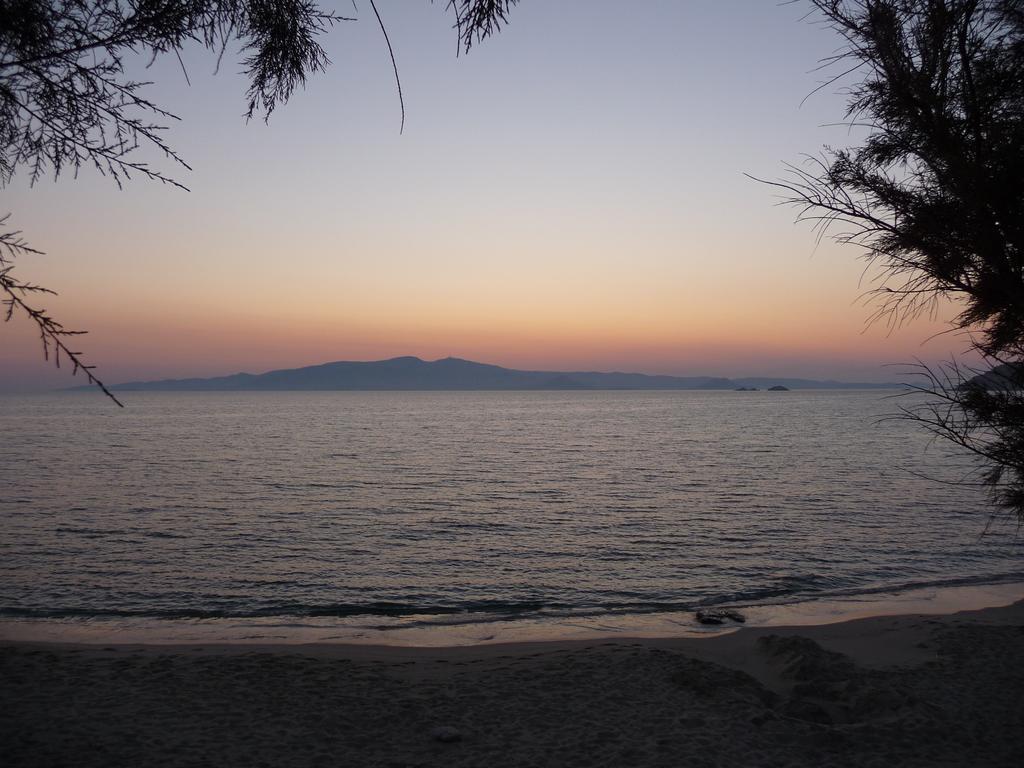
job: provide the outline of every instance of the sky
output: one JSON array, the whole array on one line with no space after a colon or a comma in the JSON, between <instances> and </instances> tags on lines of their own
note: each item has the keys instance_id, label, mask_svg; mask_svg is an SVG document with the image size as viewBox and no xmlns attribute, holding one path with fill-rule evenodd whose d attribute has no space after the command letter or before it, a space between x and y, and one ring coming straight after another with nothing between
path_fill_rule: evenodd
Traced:
<instances>
[{"instance_id":1,"label":"sky","mask_svg":"<svg viewBox=\"0 0 1024 768\"><path fill-rule=\"evenodd\" d=\"M817 239L769 187L745 177L779 178L786 162L857 141L842 124L845 97L834 86L812 93L828 76L817 64L841 43L808 13L808 4L753 0L645 0L641 2L521 0L501 33L457 57L453 19L440 0L376 0L396 54L405 102L405 131L385 40L366 2L358 2L358 21L339 24L322 41L333 63L265 122L244 120L246 83L235 58L216 71L212 55L192 47L182 57L191 85L175 57L157 60L143 75L149 98L178 116L166 138L194 170L159 164L191 191L136 178L122 188L90 170L30 184L24 172L0 193L0 208L29 243L46 254L19 259L16 275L60 292L41 303L68 327L90 331L74 343L107 382L254 372L341 360L454 356L519 368L635 371L684 375L774 375L864 381L893 381L891 364L946 359L964 346L961 339L942 333L955 308L895 329L866 323L873 309L861 299L871 279L857 249ZM0 327L0 391L41 390L77 383L43 361L33 325L19 317ZM352 16L353 4L338 1L337 11Z\"/></svg>"}]
</instances>

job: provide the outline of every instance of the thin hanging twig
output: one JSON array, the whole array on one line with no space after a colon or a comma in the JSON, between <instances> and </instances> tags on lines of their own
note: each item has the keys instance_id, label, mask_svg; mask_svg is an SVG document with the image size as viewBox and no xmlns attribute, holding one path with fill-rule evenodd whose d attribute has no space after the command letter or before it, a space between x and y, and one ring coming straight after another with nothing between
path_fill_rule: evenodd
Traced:
<instances>
[{"instance_id":1,"label":"thin hanging twig","mask_svg":"<svg viewBox=\"0 0 1024 768\"><path fill-rule=\"evenodd\" d=\"M404 100L400 78L394 53L387 31L376 6L374 0L370 0L370 4L373 10L383 34L388 48L394 73L400 104L401 112L400 135L404 132L405 110Z\"/></svg>"}]
</instances>

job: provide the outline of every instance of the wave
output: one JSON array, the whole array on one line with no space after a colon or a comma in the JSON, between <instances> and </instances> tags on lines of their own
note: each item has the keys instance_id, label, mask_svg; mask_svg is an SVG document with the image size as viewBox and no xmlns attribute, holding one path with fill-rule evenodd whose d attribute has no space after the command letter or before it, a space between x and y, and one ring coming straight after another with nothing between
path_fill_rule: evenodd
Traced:
<instances>
[{"instance_id":1,"label":"wave","mask_svg":"<svg viewBox=\"0 0 1024 768\"><path fill-rule=\"evenodd\" d=\"M450 603L414 603L384 601L326 604L285 603L261 606L219 607L115 608L77 606L42 607L0 606L0 619L29 620L94 620L145 619L170 621L361 618L399 620L386 625L370 624L367 628L382 630L413 626L466 624L532 619L587 618L615 615L639 615L665 613L686 613L709 607L749 608L834 599L853 599L885 594L895 595L916 590L990 585L1024 582L1024 570L1007 573L843 587L829 585L825 577L792 575L779 577L776 583L756 589L683 601L600 601L576 604L541 600L519 601L485 600Z\"/></svg>"}]
</instances>

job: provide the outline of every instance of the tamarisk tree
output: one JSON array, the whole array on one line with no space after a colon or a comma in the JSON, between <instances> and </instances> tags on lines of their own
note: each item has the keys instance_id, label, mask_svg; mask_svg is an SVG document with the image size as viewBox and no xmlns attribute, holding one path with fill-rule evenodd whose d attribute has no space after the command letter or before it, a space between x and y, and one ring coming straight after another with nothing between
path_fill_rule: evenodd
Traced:
<instances>
[{"instance_id":1,"label":"tamarisk tree","mask_svg":"<svg viewBox=\"0 0 1024 768\"><path fill-rule=\"evenodd\" d=\"M991 491L995 503L1024 519L1024 3L1020 0L810 0L829 26L845 39L845 47L827 62L839 70L833 80L850 79L847 120L867 133L857 147L830 151L802 166L790 166L791 177L775 184L785 190L786 200L800 208L800 216L841 242L856 245L877 269L876 318L895 323L934 309L946 298L960 309L953 324L984 362L982 369L951 363L938 369L920 365L917 391L900 414L974 454L982 483Z\"/></svg>"}]
</instances>

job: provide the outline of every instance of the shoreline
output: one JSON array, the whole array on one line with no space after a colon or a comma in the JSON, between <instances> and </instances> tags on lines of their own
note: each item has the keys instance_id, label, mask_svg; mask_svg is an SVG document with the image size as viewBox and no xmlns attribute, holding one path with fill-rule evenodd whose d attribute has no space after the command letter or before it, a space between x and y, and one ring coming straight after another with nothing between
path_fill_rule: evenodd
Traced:
<instances>
[{"instance_id":1,"label":"shoreline","mask_svg":"<svg viewBox=\"0 0 1024 768\"><path fill-rule=\"evenodd\" d=\"M760 679L764 671L760 661L751 661L761 637L806 637L827 650L843 654L863 666L919 665L932 659L935 653L920 643L934 628L966 625L1021 626L1024 633L1024 596L1010 603L941 613L890 613L866 615L821 623L741 625L709 628L706 632L668 636L627 635L600 637L509 640L466 645L410 645L332 642L162 643L16 640L0 637L0 649L66 652L92 657L127 653L147 656L190 655L221 657L256 655L305 656L328 659L345 659L363 662L418 662L435 660L480 662L512 656L530 656L621 646L671 650L695 658L738 669ZM761 682L783 687L770 673Z\"/></svg>"},{"instance_id":2,"label":"shoreline","mask_svg":"<svg viewBox=\"0 0 1024 768\"><path fill-rule=\"evenodd\" d=\"M1024 599L1010 605L954 613L874 616L818 625L759 626L703 637L592 639L428 647L328 643L159 645L0 642L0 739L11 766L63 765L376 766L655 766L698 765L847 766L1016 765L1024 745Z\"/></svg>"},{"instance_id":3,"label":"shoreline","mask_svg":"<svg viewBox=\"0 0 1024 768\"><path fill-rule=\"evenodd\" d=\"M922 587L890 592L879 591L844 596L755 605L731 604L716 607L740 610L746 622L700 625L693 611L538 617L497 617L490 619L448 617L442 622L399 620L390 625L381 624L381 617L361 616L342 619L327 617L271 617L259 619L71 619L0 619L0 643L20 642L92 645L175 646L203 645L276 646L323 644L366 646L444 648L524 643L648 639L697 638L721 635L742 629L820 626L857 619L901 615L944 615L965 611L1006 606L1024 599L1024 582L1004 581L982 584Z\"/></svg>"}]
</instances>

